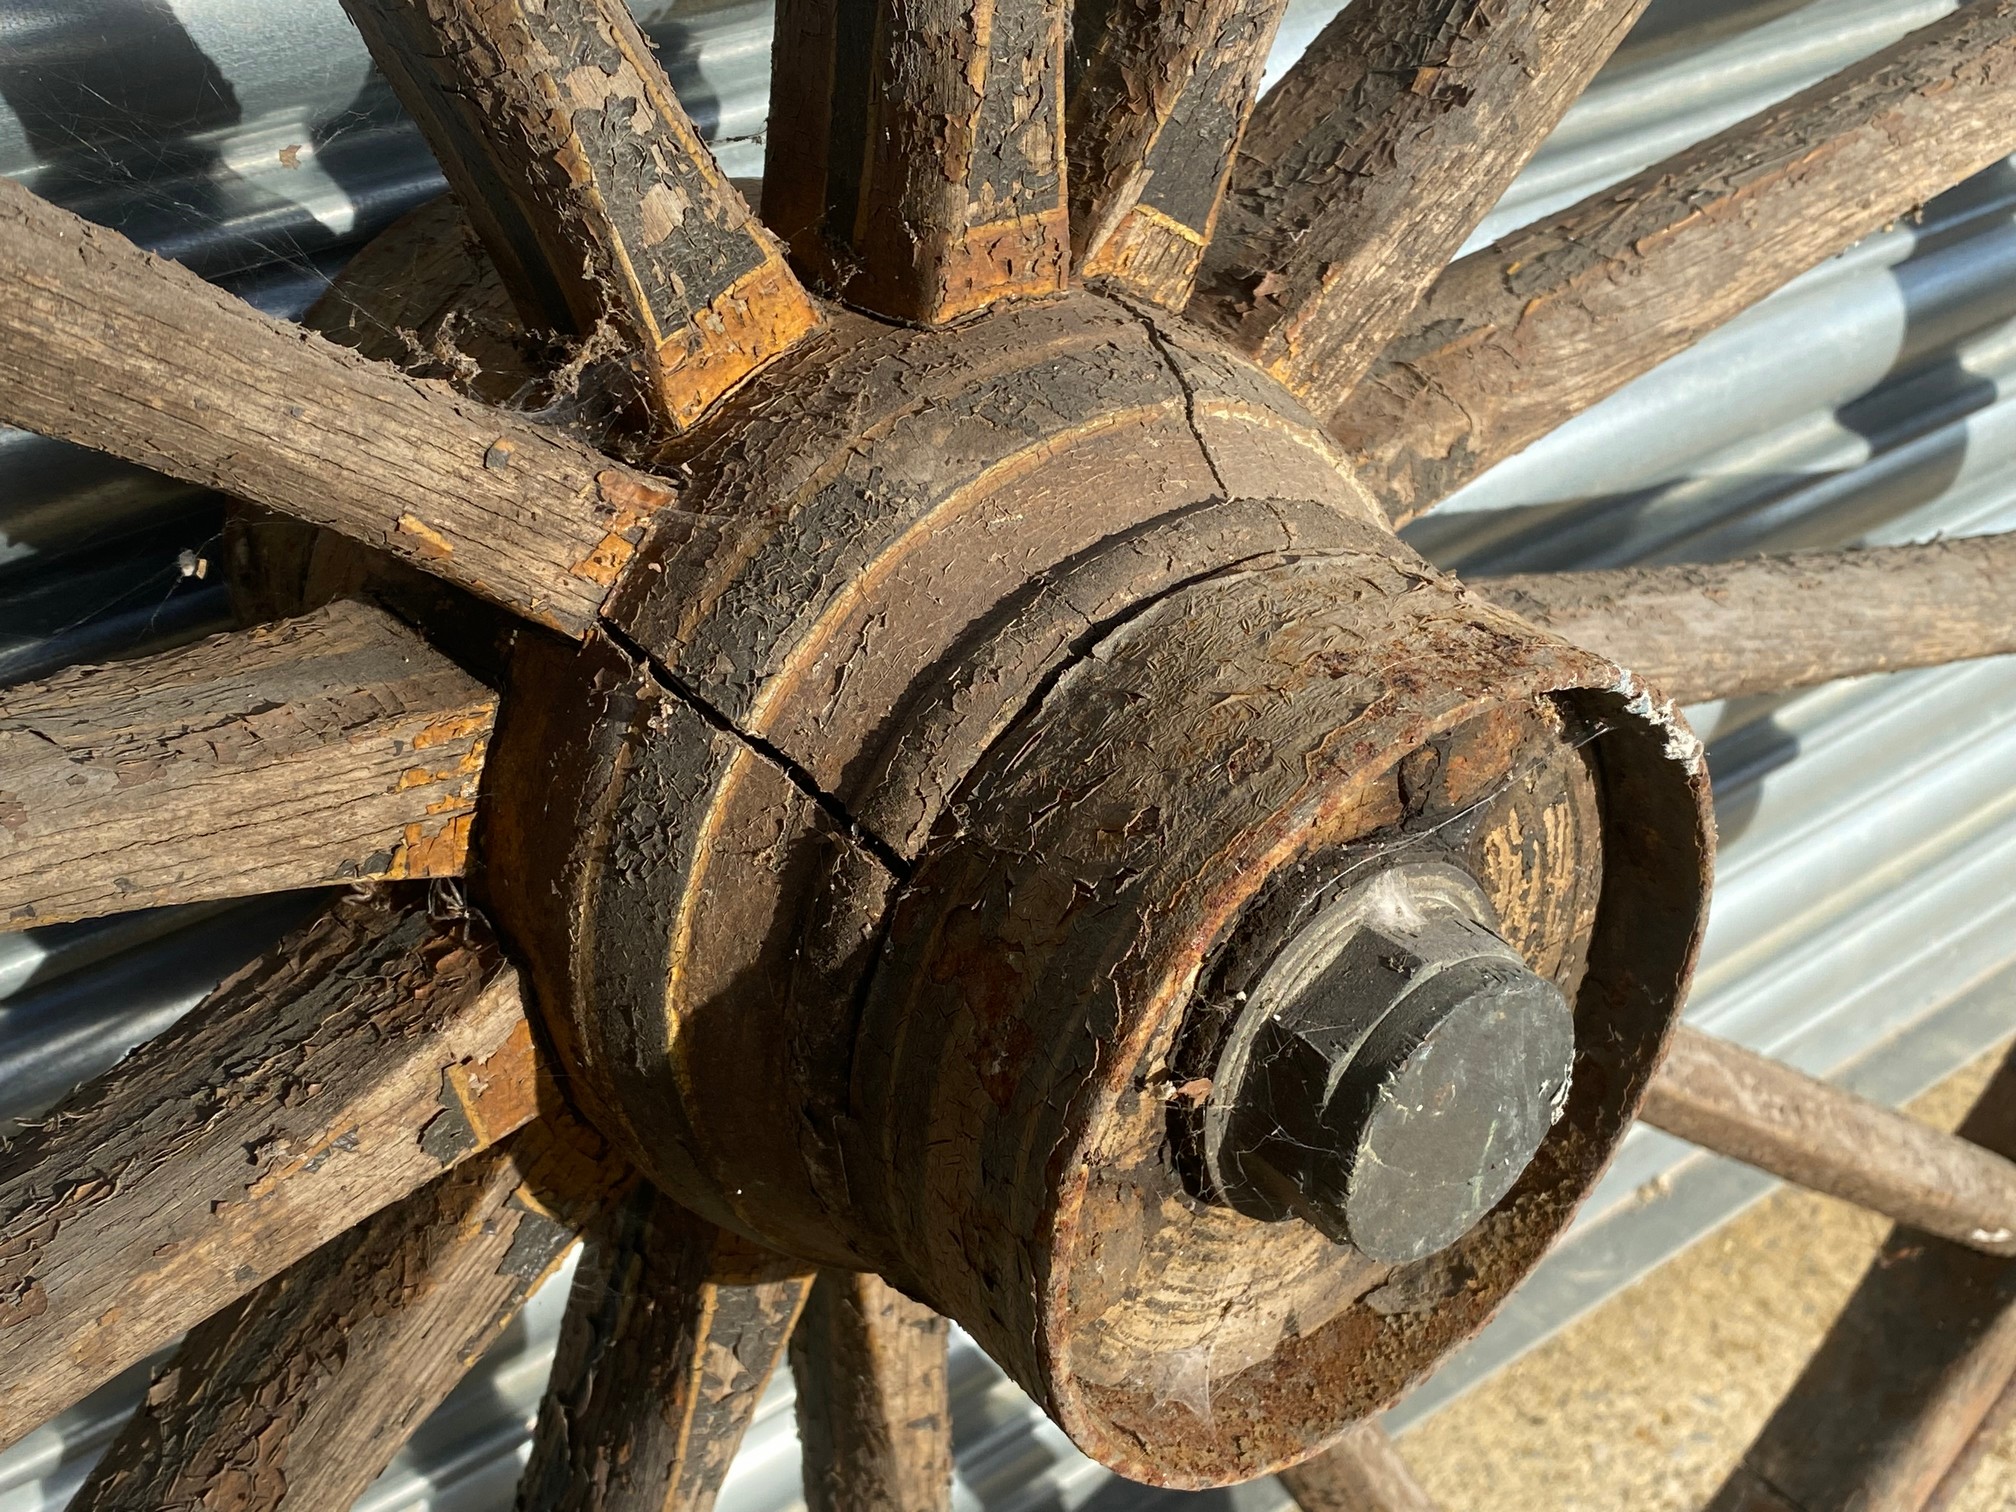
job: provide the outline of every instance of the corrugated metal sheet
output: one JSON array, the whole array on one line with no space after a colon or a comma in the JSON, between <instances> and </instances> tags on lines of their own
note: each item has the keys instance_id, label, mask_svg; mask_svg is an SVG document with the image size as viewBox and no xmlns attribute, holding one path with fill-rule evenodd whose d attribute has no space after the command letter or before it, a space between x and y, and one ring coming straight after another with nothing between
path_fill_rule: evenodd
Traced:
<instances>
[{"instance_id":1,"label":"corrugated metal sheet","mask_svg":"<svg viewBox=\"0 0 2016 1512\"><path fill-rule=\"evenodd\" d=\"M2016 527L2016 171L2005 164L1836 260L1483 479L1411 533L1440 562L1471 570L1607 564ZM1935 1080L2016 1025L2016 659L2003 659L1694 711L1711 747L1724 840L1715 910L1692 1015L1704 1025L1895 1102ZM0 171L180 258L277 312L298 312L357 242L440 186L431 162L372 74L335 0L0 0ZM41 439L0 432L0 679L209 629L223 612L215 580L186 570L215 544L216 499ZM1652 161L1952 9L1945 0L1659 0L1480 233L1480 241ZM292 897L0 936L0 1120L29 1114L171 1020L305 906ZM1414 1420L1764 1192L1763 1179L1640 1129L1573 1234L1481 1340L1399 1409ZM1163 1506L1279 1512L1278 1487L1181 1498L1118 1484L1081 1458L963 1341L953 1360L961 1507L996 1512L1119 1512ZM372 1511L504 1507L564 1293L553 1283L365 1499ZM736 173L758 172L770 22L767 4L640 5L685 98ZM0 1512L53 1509L66 1497L138 1388L120 1381L0 1457ZM722 1502L723 1512L783 1512L799 1504L787 1380L766 1398ZM1285 67L1332 7L1297 0L1272 66Z\"/></svg>"}]
</instances>

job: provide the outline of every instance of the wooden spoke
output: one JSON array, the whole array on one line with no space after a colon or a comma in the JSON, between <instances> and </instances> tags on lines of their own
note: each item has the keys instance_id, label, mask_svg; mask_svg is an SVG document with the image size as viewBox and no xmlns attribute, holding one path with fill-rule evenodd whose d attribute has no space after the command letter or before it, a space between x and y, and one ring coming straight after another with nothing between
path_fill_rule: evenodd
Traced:
<instances>
[{"instance_id":1,"label":"wooden spoke","mask_svg":"<svg viewBox=\"0 0 2016 1512\"><path fill-rule=\"evenodd\" d=\"M1072 259L1085 279L1107 278L1148 300L1179 310L1188 300L1205 247L1211 239L1235 150L1254 102L1266 58L1285 5L1284 0L1115 0L1101 25L1096 7L1079 4L1072 19L1081 43L1092 49L1082 77L1073 88L1067 118Z\"/></svg>"},{"instance_id":2,"label":"wooden spoke","mask_svg":"<svg viewBox=\"0 0 2016 1512\"><path fill-rule=\"evenodd\" d=\"M543 1120L327 1244L191 1332L69 1507L75 1512L150 1512L165 1507L230 1505L237 1512L343 1512L363 1493L420 1421L440 1403L572 1245L580 1220L625 1172L578 1124Z\"/></svg>"},{"instance_id":3,"label":"wooden spoke","mask_svg":"<svg viewBox=\"0 0 2016 1512\"><path fill-rule=\"evenodd\" d=\"M2016 1376L2016 1264L1902 1226L1894 1231L1807 1367L1711 1504L1711 1512L1821 1512L1848 1506L1860 1512L1915 1512L1937 1493ZM2006 1061L1960 1128L1960 1136L1999 1155L2016 1157L2016 1060Z\"/></svg>"},{"instance_id":4,"label":"wooden spoke","mask_svg":"<svg viewBox=\"0 0 2016 1512\"><path fill-rule=\"evenodd\" d=\"M372 897L341 902L221 986L180 1022L54 1110L0 1152L0 1337L7 1341L8 1389L0 1395L0 1448L330 1239L531 1120L539 1094L531 1040L513 971L473 922L436 924L422 904Z\"/></svg>"},{"instance_id":5,"label":"wooden spoke","mask_svg":"<svg viewBox=\"0 0 2016 1512\"><path fill-rule=\"evenodd\" d=\"M817 1279L790 1345L808 1512L881 1512L892 1507L911 1512L948 1512L952 1470L947 1364L949 1326L944 1318L867 1273L825 1272Z\"/></svg>"},{"instance_id":6,"label":"wooden spoke","mask_svg":"<svg viewBox=\"0 0 2016 1512\"><path fill-rule=\"evenodd\" d=\"M1231 189L1189 313L1218 327L1299 395L1334 401L1358 379L1631 26L1646 0L1554 5L1546 0L1362 0L1343 10L1260 105L1242 145Z\"/></svg>"},{"instance_id":7,"label":"wooden spoke","mask_svg":"<svg viewBox=\"0 0 2016 1512\"><path fill-rule=\"evenodd\" d=\"M1065 6L1057 0L783 0L778 9L763 212L799 261L845 300L886 316L929 324L944 322L1003 298L1053 293L1063 288L1067 272L1063 76Z\"/></svg>"},{"instance_id":8,"label":"wooden spoke","mask_svg":"<svg viewBox=\"0 0 2016 1512\"><path fill-rule=\"evenodd\" d=\"M1961 1138L1944 1133L1723 1040L1682 1025L1640 1112L1642 1120L1676 1136L1814 1190L1846 1199L1910 1226L1992 1254L2016 1256L2016 1163Z\"/></svg>"},{"instance_id":9,"label":"wooden spoke","mask_svg":"<svg viewBox=\"0 0 2016 1512\"><path fill-rule=\"evenodd\" d=\"M1864 62L1449 268L1362 384L1346 398L1344 383L1313 400L1351 452L1363 479L1385 498L1397 524L1413 518L1482 471L1690 344L1798 274L2016 149L2016 0L1975 0Z\"/></svg>"},{"instance_id":10,"label":"wooden spoke","mask_svg":"<svg viewBox=\"0 0 2016 1512\"><path fill-rule=\"evenodd\" d=\"M302 618L210 640L144 660L68 670L49 680L0 692L0 813L0 916L15 928L158 905L354 880L453 876L463 869L477 786L496 706L496 696L378 610L343 602Z\"/></svg>"},{"instance_id":11,"label":"wooden spoke","mask_svg":"<svg viewBox=\"0 0 2016 1512\"><path fill-rule=\"evenodd\" d=\"M1531 621L1628 667L1672 698L1687 702L1796 688L1840 678L2016 651L2016 533L1886 548L1762 557L1712 564L1473 579L1475 590Z\"/></svg>"},{"instance_id":12,"label":"wooden spoke","mask_svg":"<svg viewBox=\"0 0 2016 1512\"><path fill-rule=\"evenodd\" d=\"M591 337L608 326L644 368L644 401L657 425L676 430L691 425L718 396L819 325L819 312L783 261L781 251L714 163L622 0L343 0L382 70L419 123L530 325Z\"/></svg>"},{"instance_id":13,"label":"wooden spoke","mask_svg":"<svg viewBox=\"0 0 2016 1512\"><path fill-rule=\"evenodd\" d=\"M0 420L115 455L342 532L566 633L582 634L652 513L673 497L668 486L565 437L404 375L260 313L191 274L0 179Z\"/></svg>"},{"instance_id":14,"label":"wooden spoke","mask_svg":"<svg viewBox=\"0 0 2016 1512\"><path fill-rule=\"evenodd\" d=\"M691 1216L649 1187L641 1187L589 1232L518 1499L519 1512L664 1512L708 1512L804 1302L810 1280L799 1267Z\"/></svg>"},{"instance_id":15,"label":"wooden spoke","mask_svg":"<svg viewBox=\"0 0 2016 1512\"><path fill-rule=\"evenodd\" d=\"M1435 1503L1422 1488L1388 1436L1376 1422L1364 1422L1352 1428L1321 1456L1281 1473L1280 1480L1302 1512L1436 1512Z\"/></svg>"}]
</instances>

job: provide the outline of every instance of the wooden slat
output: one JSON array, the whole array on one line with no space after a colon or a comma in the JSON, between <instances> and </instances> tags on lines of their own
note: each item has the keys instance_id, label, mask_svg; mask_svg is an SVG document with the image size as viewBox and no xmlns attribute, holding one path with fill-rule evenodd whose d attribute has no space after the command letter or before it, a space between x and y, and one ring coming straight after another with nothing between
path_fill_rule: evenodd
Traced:
<instances>
[{"instance_id":1,"label":"wooden slat","mask_svg":"<svg viewBox=\"0 0 2016 1512\"><path fill-rule=\"evenodd\" d=\"M1221 329L1296 392L1331 409L1405 322L1419 300L1631 26L1646 0L1360 0L1342 11L1260 104L1242 144L1230 191L1189 312Z\"/></svg>"},{"instance_id":2,"label":"wooden slat","mask_svg":"<svg viewBox=\"0 0 2016 1512\"><path fill-rule=\"evenodd\" d=\"M0 1151L0 1330L8 1377L0 1399L0 1448L335 1236L531 1120L541 1090L515 973L474 922L435 923L423 903L380 896L342 901L225 983L181 1021L67 1100Z\"/></svg>"},{"instance_id":3,"label":"wooden slat","mask_svg":"<svg viewBox=\"0 0 2016 1512\"><path fill-rule=\"evenodd\" d=\"M2016 652L2016 533L1895 547L1750 558L1723 563L1473 579L1474 590L1533 622L1628 667L1670 697L1688 702L1797 688L1840 678Z\"/></svg>"},{"instance_id":4,"label":"wooden slat","mask_svg":"<svg viewBox=\"0 0 2016 1512\"><path fill-rule=\"evenodd\" d=\"M1398 522L1413 518L1483 471L1712 330L1795 276L2016 149L2016 2L1975 0L1859 64L1566 210L1512 234L1449 268L1356 391L1311 396Z\"/></svg>"},{"instance_id":5,"label":"wooden slat","mask_svg":"<svg viewBox=\"0 0 2016 1512\"><path fill-rule=\"evenodd\" d=\"M1004 298L1052 293L1064 287L1068 263L1065 194L1063 66L1066 7L1058 0L782 0L778 8L763 213L802 265L849 302L890 317L935 325Z\"/></svg>"},{"instance_id":6,"label":"wooden slat","mask_svg":"<svg viewBox=\"0 0 2016 1512\"><path fill-rule=\"evenodd\" d=\"M238 1512L343 1512L365 1491L420 1422L443 1400L572 1246L579 1223L626 1173L598 1140L564 1118L534 1124L324 1246L192 1331L157 1378L143 1403L69 1505L72 1512L155 1512L159 1508L228 1506Z\"/></svg>"},{"instance_id":7,"label":"wooden slat","mask_svg":"<svg viewBox=\"0 0 2016 1512\"><path fill-rule=\"evenodd\" d=\"M81 444L342 532L570 635L583 634L652 512L672 500L671 488L564 436L455 395L446 385L415 380L261 313L185 270L0 179L0 421Z\"/></svg>"},{"instance_id":8,"label":"wooden slat","mask_svg":"<svg viewBox=\"0 0 2016 1512\"><path fill-rule=\"evenodd\" d=\"M1204 250L1212 238L1235 149L1253 107L1266 57L1285 6L1283 0L1114 0L1102 16L1098 7L1080 3L1072 14L1078 45L1091 50L1067 111L1072 259L1085 280L1103 278L1163 306L1179 310L1189 298Z\"/></svg>"},{"instance_id":9,"label":"wooden slat","mask_svg":"<svg viewBox=\"0 0 2016 1512\"><path fill-rule=\"evenodd\" d=\"M1436 1512L1435 1504L1413 1475L1389 1437L1375 1421L1354 1426L1324 1454L1281 1473L1280 1480L1302 1512Z\"/></svg>"},{"instance_id":10,"label":"wooden slat","mask_svg":"<svg viewBox=\"0 0 2016 1512\"><path fill-rule=\"evenodd\" d=\"M644 369L644 404L658 426L675 430L691 425L721 394L819 325L819 312L783 261L780 249L719 170L621 0L343 0L382 70L419 123L530 325L592 337L606 325Z\"/></svg>"},{"instance_id":11,"label":"wooden slat","mask_svg":"<svg viewBox=\"0 0 2016 1512\"><path fill-rule=\"evenodd\" d=\"M1936 1494L2016 1375L2016 1263L1902 1227L1894 1230L1808 1365L1710 1505L1713 1512L1918 1512ZM2006 1060L1959 1129L1960 1136L2002 1156L2016 1157L2016 1060Z\"/></svg>"},{"instance_id":12,"label":"wooden slat","mask_svg":"<svg viewBox=\"0 0 2016 1512\"><path fill-rule=\"evenodd\" d=\"M1640 1111L1643 1121L1695 1144L1739 1160L1807 1188L1851 1201L1899 1222L1993 1254L2016 1257L2016 1162L1837 1088L1726 1041L1682 1025Z\"/></svg>"},{"instance_id":13,"label":"wooden slat","mask_svg":"<svg viewBox=\"0 0 2016 1512\"><path fill-rule=\"evenodd\" d=\"M521 1512L709 1512L763 1390L785 1348L811 1280L801 1268L689 1215L649 1187L641 1187L588 1233L517 1503Z\"/></svg>"},{"instance_id":14,"label":"wooden slat","mask_svg":"<svg viewBox=\"0 0 2016 1512\"><path fill-rule=\"evenodd\" d=\"M947 1378L948 1325L945 1319L869 1274L826 1272L817 1279L791 1342L791 1362L804 1464L804 1488L809 1512L947 1512L951 1503L951 1422Z\"/></svg>"},{"instance_id":15,"label":"wooden slat","mask_svg":"<svg viewBox=\"0 0 2016 1512\"><path fill-rule=\"evenodd\" d=\"M496 696L376 609L341 602L299 619L222 636L147 659L78 669L0 693L0 919L16 928L166 904L357 880L453 876L463 871L479 776L496 710Z\"/></svg>"}]
</instances>

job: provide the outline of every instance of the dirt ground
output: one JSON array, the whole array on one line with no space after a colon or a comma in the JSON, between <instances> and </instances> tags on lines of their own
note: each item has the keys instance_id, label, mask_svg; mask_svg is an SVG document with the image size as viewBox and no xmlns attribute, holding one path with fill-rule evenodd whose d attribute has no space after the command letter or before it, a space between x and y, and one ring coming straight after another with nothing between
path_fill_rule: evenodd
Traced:
<instances>
[{"instance_id":1,"label":"dirt ground","mask_svg":"<svg viewBox=\"0 0 2016 1512\"><path fill-rule=\"evenodd\" d=\"M1709 1498L1792 1381L1875 1253L1889 1225L1843 1203L1784 1189L1399 1440L1406 1457L1446 1512L1692 1512ZM2016 1431L1997 1443L1951 1512L2005 1512L2016 1505ZM1912 1105L1915 1115L1948 1128L1958 1122L1991 1071L1999 1051L1974 1063Z\"/></svg>"}]
</instances>

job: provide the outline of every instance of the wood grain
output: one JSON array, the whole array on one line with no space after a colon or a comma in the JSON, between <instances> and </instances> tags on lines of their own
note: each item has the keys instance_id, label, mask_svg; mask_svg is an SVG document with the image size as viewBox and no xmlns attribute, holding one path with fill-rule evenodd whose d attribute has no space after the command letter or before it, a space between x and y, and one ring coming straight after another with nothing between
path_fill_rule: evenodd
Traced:
<instances>
[{"instance_id":1,"label":"wood grain","mask_svg":"<svg viewBox=\"0 0 2016 1512\"><path fill-rule=\"evenodd\" d=\"M1703 336L1795 276L2016 149L2016 2L1977 0L1843 72L1556 215L1524 228L1449 268L1354 392L1340 381L1327 397L1334 430L1398 524L1415 517L1478 474Z\"/></svg>"},{"instance_id":2,"label":"wood grain","mask_svg":"<svg viewBox=\"0 0 2016 1512\"><path fill-rule=\"evenodd\" d=\"M1377 1423L1368 1421L1351 1428L1323 1454L1281 1473L1280 1481L1301 1512L1436 1512L1436 1505L1414 1476L1390 1438Z\"/></svg>"},{"instance_id":3,"label":"wood grain","mask_svg":"<svg viewBox=\"0 0 2016 1512\"><path fill-rule=\"evenodd\" d=\"M144 660L76 669L0 692L0 915L15 928L166 904L352 881L459 875L462 869L497 697L380 612L346 601L292 621L216 637Z\"/></svg>"},{"instance_id":4,"label":"wood grain","mask_svg":"<svg viewBox=\"0 0 2016 1512\"><path fill-rule=\"evenodd\" d=\"M1712 1036L1682 1025L1638 1115L1654 1127L1811 1189L1848 1200L1904 1224L1991 1254L2016 1257L2016 1162Z\"/></svg>"},{"instance_id":5,"label":"wood grain","mask_svg":"<svg viewBox=\"0 0 2016 1512\"><path fill-rule=\"evenodd\" d=\"M1791 689L1842 678L2016 651L2016 533L1895 547L1750 558L1724 563L1473 579L1473 590L1532 622L1627 666L1670 697L1687 702Z\"/></svg>"},{"instance_id":6,"label":"wood grain","mask_svg":"<svg viewBox=\"0 0 2016 1512\"><path fill-rule=\"evenodd\" d=\"M257 311L185 270L0 179L0 386L0 420L102 451L344 533L572 636L582 634L629 554L646 518L673 498L671 487L564 436L457 395L444 384L411 378Z\"/></svg>"},{"instance_id":7,"label":"wood grain","mask_svg":"<svg viewBox=\"0 0 2016 1512\"><path fill-rule=\"evenodd\" d=\"M937 325L1004 298L1050 294L1063 288L1068 269L1064 147L1064 44L1066 7L1058 0L783 0L778 9L763 213L800 262L847 302L893 318Z\"/></svg>"},{"instance_id":8,"label":"wood grain","mask_svg":"<svg viewBox=\"0 0 2016 1512\"><path fill-rule=\"evenodd\" d=\"M1091 47L1067 111L1072 260L1081 278L1107 278L1129 291L1171 309L1182 309L1193 289L1197 268L1212 237L1234 154L1258 91L1261 74L1285 5L1282 0L1115 0L1105 8L1081 3L1072 16L1078 44Z\"/></svg>"},{"instance_id":9,"label":"wood grain","mask_svg":"<svg viewBox=\"0 0 2016 1512\"><path fill-rule=\"evenodd\" d=\"M541 1093L515 973L474 922L435 923L423 903L384 895L342 901L223 984L181 1021L72 1096L0 1151L0 1336L7 1365L7 1390L0 1394L1 1447L335 1236L531 1120Z\"/></svg>"},{"instance_id":10,"label":"wood grain","mask_svg":"<svg viewBox=\"0 0 2016 1512\"><path fill-rule=\"evenodd\" d=\"M577 1224L626 1172L593 1135L563 1116L531 1126L332 1241L195 1329L155 1378L147 1397L69 1505L76 1512L154 1512L161 1508L230 1506L234 1512L343 1512L369 1487L411 1433L454 1387L573 1244Z\"/></svg>"},{"instance_id":11,"label":"wood grain","mask_svg":"<svg viewBox=\"0 0 2016 1512\"><path fill-rule=\"evenodd\" d=\"M1902 1226L1894 1230L1805 1369L1710 1504L1710 1512L1918 1512L1936 1493L2016 1375L2016 1264ZM2016 1157L2016 1060L2006 1060L1958 1130L1960 1136L2002 1156Z\"/></svg>"},{"instance_id":12,"label":"wood grain","mask_svg":"<svg viewBox=\"0 0 2016 1512\"><path fill-rule=\"evenodd\" d=\"M1362 0L1341 12L1262 101L1241 145L1229 195L1188 313L1220 329L1297 394L1332 408L1403 325L1421 297L1629 29L1645 0Z\"/></svg>"},{"instance_id":13,"label":"wood grain","mask_svg":"<svg viewBox=\"0 0 2016 1512\"><path fill-rule=\"evenodd\" d=\"M721 394L817 326L820 313L784 263L781 250L717 167L622 0L344 0L375 59L420 125L530 326L591 338L605 329L619 339L622 355L641 365L643 407L659 428L676 431L693 423Z\"/></svg>"},{"instance_id":14,"label":"wood grain","mask_svg":"<svg viewBox=\"0 0 2016 1512\"><path fill-rule=\"evenodd\" d=\"M710 1512L735 1453L803 1305L811 1278L798 1266L686 1213L651 1187L641 1186L589 1231L517 1503L520 1512Z\"/></svg>"},{"instance_id":15,"label":"wood grain","mask_svg":"<svg viewBox=\"0 0 2016 1512\"><path fill-rule=\"evenodd\" d=\"M790 1344L808 1512L947 1512L951 1504L952 1451L947 1372L949 1326L944 1318L867 1273L827 1271L818 1277Z\"/></svg>"}]
</instances>

